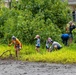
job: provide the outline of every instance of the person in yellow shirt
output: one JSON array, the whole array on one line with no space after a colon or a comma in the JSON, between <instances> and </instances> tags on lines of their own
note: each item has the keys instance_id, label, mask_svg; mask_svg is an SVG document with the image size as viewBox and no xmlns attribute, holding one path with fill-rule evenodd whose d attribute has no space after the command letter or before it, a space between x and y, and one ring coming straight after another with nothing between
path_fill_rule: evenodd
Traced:
<instances>
[{"instance_id":1,"label":"person in yellow shirt","mask_svg":"<svg viewBox=\"0 0 76 75\"><path fill-rule=\"evenodd\" d=\"M12 36L12 40L10 44L9 45L10 47L13 43L15 48L16 57L18 57L19 52L22 48L22 44L19 40L19 39L14 36Z\"/></svg>"}]
</instances>

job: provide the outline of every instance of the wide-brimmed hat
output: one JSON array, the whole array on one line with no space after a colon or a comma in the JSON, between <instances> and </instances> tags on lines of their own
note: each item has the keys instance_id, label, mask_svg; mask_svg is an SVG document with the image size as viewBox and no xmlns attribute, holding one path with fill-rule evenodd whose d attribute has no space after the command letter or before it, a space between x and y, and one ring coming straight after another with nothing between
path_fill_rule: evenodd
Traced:
<instances>
[{"instance_id":1,"label":"wide-brimmed hat","mask_svg":"<svg viewBox=\"0 0 76 75\"><path fill-rule=\"evenodd\" d=\"M72 24L74 22L70 21L69 24Z\"/></svg>"},{"instance_id":2,"label":"wide-brimmed hat","mask_svg":"<svg viewBox=\"0 0 76 75\"><path fill-rule=\"evenodd\" d=\"M48 40L52 40L49 36Z\"/></svg>"},{"instance_id":3,"label":"wide-brimmed hat","mask_svg":"<svg viewBox=\"0 0 76 75\"><path fill-rule=\"evenodd\" d=\"M38 35L36 35L35 38L40 38L40 36Z\"/></svg>"},{"instance_id":4,"label":"wide-brimmed hat","mask_svg":"<svg viewBox=\"0 0 76 75\"><path fill-rule=\"evenodd\" d=\"M49 36L48 41L50 43L53 41Z\"/></svg>"}]
</instances>

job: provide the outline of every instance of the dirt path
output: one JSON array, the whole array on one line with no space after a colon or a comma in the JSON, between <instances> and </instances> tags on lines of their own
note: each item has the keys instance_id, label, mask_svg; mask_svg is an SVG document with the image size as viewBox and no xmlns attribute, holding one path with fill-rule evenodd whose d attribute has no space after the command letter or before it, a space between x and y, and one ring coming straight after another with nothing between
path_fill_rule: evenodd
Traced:
<instances>
[{"instance_id":1,"label":"dirt path","mask_svg":"<svg viewBox=\"0 0 76 75\"><path fill-rule=\"evenodd\" d=\"M0 60L0 75L76 75L76 64L72 65L68 65L58 64L42 63L27 62L18 61L8 60L7 60Z\"/></svg>"}]
</instances>

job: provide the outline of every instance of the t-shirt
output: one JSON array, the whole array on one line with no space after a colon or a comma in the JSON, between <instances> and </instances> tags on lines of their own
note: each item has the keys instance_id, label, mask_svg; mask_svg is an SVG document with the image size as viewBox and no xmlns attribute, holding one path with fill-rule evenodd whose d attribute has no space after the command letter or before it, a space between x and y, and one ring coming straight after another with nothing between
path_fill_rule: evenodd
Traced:
<instances>
[{"instance_id":1,"label":"t-shirt","mask_svg":"<svg viewBox=\"0 0 76 75\"><path fill-rule=\"evenodd\" d=\"M22 47L22 45L20 41L16 38L16 40L12 40L12 42L15 46L20 45L18 46Z\"/></svg>"},{"instance_id":2,"label":"t-shirt","mask_svg":"<svg viewBox=\"0 0 76 75\"><path fill-rule=\"evenodd\" d=\"M71 24L69 28L69 33L72 34L72 30L76 28L76 26L74 25L71 26Z\"/></svg>"},{"instance_id":3,"label":"t-shirt","mask_svg":"<svg viewBox=\"0 0 76 75\"><path fill-rule=\"evenodd\" d=\"M70 36L67 34L63 34L62 33L61 38L68 38Z\"/></svg>"},{"instance_id":4,"label":"t-shirt","mask_svg":"<svg viewBox=\"0 0 76 75\"><path fill-rule=\"evenodd\" d=\"M55 41L52 43L51 50L53 50L55 45L58 45L56 46L61 48L62 46L57 42Z\"/></svg>"},{"instance_id":5,"label":"t-shirt","mask_svg":"<svg viewBox=\"0 0 76 75\"><path fill-rule=\"evenodd\" d=\"M40 39L38 38L36 42L36 46L40 46Z\"/></svg>"},{"instance_id":6,"label":"t-shirt","mask_svg":"<svg viewBox=\"0 0 76 75\"><path fill-rule=\"evenodd\" d=\"M46 43L46 47L49 48L49 43L47 39Z\"/></svg>"}]
</instances>

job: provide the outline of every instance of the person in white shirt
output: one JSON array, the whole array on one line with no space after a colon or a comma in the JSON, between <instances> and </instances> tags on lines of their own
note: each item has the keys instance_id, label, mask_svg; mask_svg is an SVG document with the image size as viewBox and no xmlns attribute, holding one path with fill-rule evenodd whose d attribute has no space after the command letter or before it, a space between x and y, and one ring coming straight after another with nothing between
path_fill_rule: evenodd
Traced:
<instances>
[{"instance_id":1,"label":"person in white shirt","mask_svg":"<svg viewBox=\"0 0 76 75\"><path fill-rule=\"evenodd\" d=\"M51 40L50 44L51 43L52 44L50 48L50 51L54 50L58 50L62 48L62 47L58 42Z\"/></svg>"}]
</instances>

